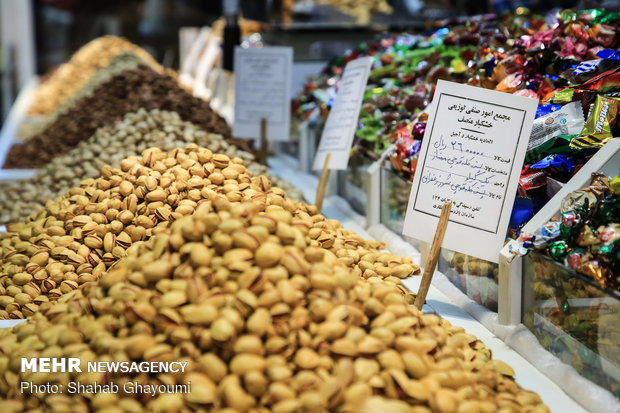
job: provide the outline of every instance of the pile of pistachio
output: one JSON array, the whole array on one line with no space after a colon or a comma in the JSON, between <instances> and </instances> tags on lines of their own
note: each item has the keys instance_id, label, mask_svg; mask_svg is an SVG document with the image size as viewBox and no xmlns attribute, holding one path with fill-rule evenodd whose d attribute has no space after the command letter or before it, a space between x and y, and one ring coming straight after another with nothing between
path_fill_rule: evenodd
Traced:
<instances>
[{"instance_id":1,"label":"pile of pistachio","mask_svg":"<svg viewBox=\"0 0 620 413\"><path fill-rule=\"evenodd\" d=\"M23 221L30 215L44 208L47 201L63 195L72 188L78 186L82 180L99 177L102 166L107 165L118 167L124 158L140 153L150 147L157 147L168 150L191 143L210 149L213 153L221 153L231 157L239 156L254 175L266 175L289 194L289 196L299 202L304 195L289 183L271 176L265 166L253 161L253 155L240 150L228 143L219 135L207 133L190 123L182 121L176 112L167 112L156 109L149 111L142 109L137 112L126 114L123 120L112 126L99 128L90 139L82 142L66 154L55 158L30 179L18 181L0 181L0 191L3 195L0 199L0 224Z\"/></svg>"},{"instance_id":2,"label":"pile of pistachio","mask_svg":"<svg viewBox=\"0 0 620 413\"><path fill-rule=\"evenodd\" d=\"M297 202L285 196L285 191L272 185L271 181L263 175L255 177L246 169L241 158L233 158L193 144L167 153L157 148L147 149L139 156L133 156L120 161L120 169L103 166L100 177L83 180L63 197L46 203L46 207L23 222L8 224L6 233L0 233L0 319L19 319L34 314L44 302L52 301L88 282L95 280L127 253L134 243L150 238L179 218L193 214L198 205L216 193L229 202L238 202L256 199L268 205L285 206L294 213L294 221L278 226L279 234L299 243L306 242L312 246L330 250L359 277L397 281L420 270L410 259L379 252L384 245L376 241L366 241L351 231L344 230L339 222L325 220L316 207ZM232 246L234 239L227 234L222 234L216 241ZM251 184L255 180L258 191Z\"/></svg>"},{"instance_id":3,"label":"pile of pistachio","mask_svg":"<svg viewBox=\"0 0 620 413\"><path fill-rule=\"evenodd\" d=\"M140 412L343 412L388 411L417 413L520 412L549 412L537 394L518 387L511 367L491 357L491 352L474 336L434 315L423 314L410 304L394 278L411 274L415 267L372 251L379 243L363 241L317 213L316 207L294 202L262 176L253 177L239 161L194 146L169 153L149 149L141 157L124 160L121 170L109 168L96 185L74 190L79 202L64 204L52 220L20 233L19 237L39 236L45 241L64 236L58 223L63 219L72 239L89 239L94 251L110 249L116 264L103 273L98 281L67 292L53 302L41 302L38 313L14 329L0 331L0 410L5 411ZM184 373L102 373L92 372L20 373L22 357L70 357L87 361L187 361ZM70 382L118 385L119 393L79 394L34 394L20 391L20 381L66 385ZM184 392L135 395L127 382L168 387L189 384ZM50 253L72 268L85 264L83 257L68 246ZM119 233L105 232L107 215L114 216L121 225L133 224ZM35 249L26 240L19 246L26 251ZM188 196L178 203L182 191ZM127 230L121 244L117 239Z\"/></svg>"}]
</instances>

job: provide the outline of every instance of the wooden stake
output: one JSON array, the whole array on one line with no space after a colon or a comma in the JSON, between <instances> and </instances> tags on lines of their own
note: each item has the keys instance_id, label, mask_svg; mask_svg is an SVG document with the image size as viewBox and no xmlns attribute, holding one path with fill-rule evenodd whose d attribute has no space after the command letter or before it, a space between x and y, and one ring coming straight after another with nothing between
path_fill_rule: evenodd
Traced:
<instances>
[{"instance_id":1,"label":"wooden stake","mask_svg":"<svg viewBox=\"0 0 620 413\"><path fill-rule=\"evenodd\" d=\"M417 308L421 310L426 298L432 279L438 260L441 247L449 219L451 208L451 202L446 202L443 207L437 227L429 255L427 259L422 278L420 287L415 299L414 304Z\"/></svg>"},{"instance_id":2,"label":"wooden stake","mask_svg":"<svg viewBox=\"0 0 620 413\"><path fill-rule=\"evenodd\" d=\"M258 155L258 159L261 164L266 165L267 161L268 152L267 129L267 119L262 117L260 127L260 147Z\"/></svg>"},{"instance_id":3,"label":"wooden stake","mask_svg":"<svg viewBox=\"0 0 620 413\"><path fill-rule=\"evenodd\" d=\"M331 157L331 153L328 153L325 159L324 165L318 186L317 190L316 195L315 203L320 213L322 207L324 197L326 185L329 177L330 172L329 165Z\"/></svg>"}]
</instances>

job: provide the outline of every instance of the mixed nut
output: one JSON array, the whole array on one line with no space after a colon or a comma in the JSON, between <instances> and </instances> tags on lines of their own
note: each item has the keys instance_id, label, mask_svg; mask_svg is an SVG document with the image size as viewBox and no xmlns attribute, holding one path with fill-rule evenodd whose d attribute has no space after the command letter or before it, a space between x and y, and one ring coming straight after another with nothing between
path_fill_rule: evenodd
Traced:
<instances>
[{"instance_id":1,"label":"mixed nut","mask_svg":"<svg viewBox=\"0 0 620 413\"><path fill-rule=\"evenodd\" d=\"M397 260L376 252L379 243L360 240L316 212L316 207L294 202L262 176L252 177L240 162L192 146L170 153L152 150L124 162L122 170L109 169L99 183L114 182L110 187L89 194L90 199L105 199L126 204L141 195L136 211L151 212L155 218L138 215L149 228L132 225L151 237L131 237L128 227L117 233L109 232L102 236L97 230L111 224L90 224L94 216L76 215L82 207L96 211L99 204L90 201L65 207L66 229L83 238L85 227L89 233L86 243L118 260L112 269L107 265L97 283L85 283L82 288L70 288L54 302L41 302L37 314L11 330L0 331L0 410L15 412L21 411L176 412L194 411L247 412L347 412L374 411L462 413L473 412L549 412L537 394L522 389L514 382L514 371L504 362L492 359L490 351L476 337L433 314L423 314L408 303L395 278L414 269L405 261L381 271L373 264ZM20 359L34 357L78 357L83 361L176 361L189 363L184 373L20 373ZM20 391L19 384L23 379L34 383L116 383L119 393L81 394L36 394ZM186 393L133 394L126 391L128 382L158 385L191 384ZM53 255L74 269L84 258L67 247L40 251L34 253ZM189 195L175 210L170 203L181 184ZM360 277L362 261L377 275ZM14 274L11 281L26 282L27 275ZM193 173L187 182L171 179ZM187 203L197 192L203 195ZM119 215L131 210L117 208ZM22 250L35 250L24 243ZM109 210L90 214L107 215Z\"/></svg>"},{"instance_id":2,"label":"mixed nut","mask_svg":"<svg viewBox=\"0 0 620 413\"><path fill-rule=\"evenodd\" d=\"M147 110L157 109L177 112L184 121L191 122L203 130L222 135L231 143L251 152L252 148L248 141L230 139L230 129L225 120L211 110L209 103L193 96L178 85L177 80L170 76L158 73L150 68L141 65L135 70L125 70L99 86L92 94L76 102L72 109L59 115L57 119L43 131L22 143L12 146L3 168L33 168L42 167L56 157L64 154L75 147L81 142L90 138L98 128L111 125L122 119L125 114L138 111L141 107Z\"/></svg>"},{"instance_id":3,"label":"mixed nut","mask_svg":"<svg viewBox=\"0 0 620 413\"><path fill-rule=\"evenodd\" d=\"M152 60L145 60L143 54L137 54L132 51L124 51L111 59L106 66L97 69L83 86L67 98L51 112L44 116L34 117L30 117L27 121L20 124L17 136L21 141L26 140L36 135L52 124L61 114L69 111L74 107L75 103L90 95L102 84L108 81L116 75L126 70L134 70L140 65L148 66L161 74L164 70Z\"/></svg>"},{"instance_id":4,"label":"mixed nut","mask_svg":"<svg viewBox=\"0 0 620 413\"><path fill-rule=\"evenodd\" d=\"M100 177L100 168L107 164L118 168L122 160L128 156L138 154L150 147L157 147L167 151L192 142L215 153L222 153L232 158L236 156L242 159L253 175L267 174L267 167L253 161L253 156L227 143L221 136L205 132L188 122L183 122L177 113L155 109L148 111L141 109L135 113L127 113L122 120L114 125L99 128L90 139L80 142L76 147L65 154L54 159L38 171L34 178L15 182L0 182L0 192L4 195L0 200L0 224L25 220L29 215L43 209L47 201L63 195L73 187L78 186L81 180ZM303 196L299 190L295 189L288 182L269 176L275 184L285 190L291 198L299 202Z\"/></svg>"},{"instance_id":5,"label":"mixed nut","mask_svg":"<svg viewBox=\"0 0 620 413\"><path fill-rule=\"evenodd\" d=\"M410 259L379 252L385 245L373 240L366 241L334 220L326 221L316 208L290 199L265 176L252 177L240 157L231 158L191 144L187 148L164 152L156 148L146 149L141 156L132 156L120 161L120 169L104 165L99 178L85 179L60 199L47 201L46 208L32 215L24 222L7 225L8 232L0 234L0 319L20 319L35 313L43 302L52 301L83 284L97 279L129 251L134 243L150 238L184 216L193 214L198 206L216 194L221 194L214 202L243 202L251 200L271 208L268 215L260 218L281 237L300 245L304 243L321 250L329 250L358 277L396 282L420 270ZM226 246L256 242L253 235L233 228L227 232L215 234L213 242ZM288 210L274 210L277 205Z\"/></svg>"},{"instance_id":6,"label":"mixed nut","mask_svg":"<svg viewBox=\"0 0 620 413\"><path fill-rule=\"evenodd\" d=\"M64 63L49 76L35 91L32 105L28 110L28 115L47 115L53 112L83 86L97 70L108 65L111 59L123 52L131 52L138 56L151 67L159 66L155 60L145 51L138 46L122 38L114 36L102 36L88 43L77 51L68 62Z\"/></svg>"}]
</instances>

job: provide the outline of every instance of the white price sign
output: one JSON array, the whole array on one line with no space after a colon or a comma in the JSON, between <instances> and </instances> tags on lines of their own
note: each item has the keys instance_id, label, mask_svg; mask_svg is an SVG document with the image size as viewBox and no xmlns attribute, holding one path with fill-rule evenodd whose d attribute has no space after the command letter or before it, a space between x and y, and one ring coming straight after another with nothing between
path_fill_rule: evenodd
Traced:
<instances>
[{"instance_id":1,"label":"white price sign","mask_svg":"<svg viewBox=\"0 0 620 413\"><path fill-rule=\"evenodd\" d=\"M267 120L267 139L275 141L289 141L290 127L292 68L293 51L291 47L268 47L249 49L236 47L234 58L235 90L235 103L233 133L234 137L247 138L260 138L260 125L263 118Z\"/></svg>"},{"instance_id":2,"label":"white price sign","mask_svg":"<svg viewBox=\"0 0 620 413\"><path fill-rule=\"evenodd\" d=\"M319 145L313 166L313 170L322 169L328 153L332 154L328 169L340 170L347 169L350 151L354 136L365 89L373 59L372 57L364 57L351 61L346 65L342 79L332 107L322 133Z\"/></svg>"},{"instance_id":3,"label":"white price sign","mask_svg":"<svg viewBox=\"0 0 620 413\"><path fill-rule=\"evenodd\" d=\"M452 201L452 209L443 247L498 263L500 250L504 243L509 220L538 102L534 99L445 81L439 81L434 96L410 195L403 232L407 236L431 242L443 204L448 201Z\"/></svg>"}]
</instances>

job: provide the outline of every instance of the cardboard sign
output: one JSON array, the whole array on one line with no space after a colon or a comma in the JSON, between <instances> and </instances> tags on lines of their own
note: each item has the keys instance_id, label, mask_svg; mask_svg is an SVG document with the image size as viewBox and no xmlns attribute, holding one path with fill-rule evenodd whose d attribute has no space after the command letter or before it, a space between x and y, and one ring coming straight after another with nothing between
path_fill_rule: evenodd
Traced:
<instances>
[{"instance_id":1,"label":"cardboard sign","mask_svg":"<svg viewBox=\"0 0 620 413\"><path fill-rule=\"evenodd\" d=\"M447 201L452 201L452 210L443 247L497 263L503 245L538 102L538 100L445 81L439 81L434 96L410 195L403 231L404 235L431 242L443 204Z\"/></svg>"},{"instance_id":2,"label":"cardboard sign","mask_svg":"<svg viewBox=\"0 0 620 413\"><path fill-rule=\"evenodd\" d=\"M260 138L260 127L261 119L267 119L267 139L275 141L288 141L290 134L290 98L291 94L293 49L289 47L267 47L251 49L236 47L234 59L235 89L235 103L233 133L234 137L247 138Z\"/></svg>"},{"instance_id":3,"label":"cardboard sign","mask_svg":"<svg viewBox=\"0 0 620 413\"><path fill-rule=\"evenodd\" d=\"M347 169L350 151L357 125L361 105L373 58L368 56L351 61L346 65L339 89L323 130L313 166L313 170L322 169L327 155L331 153L330 169L340 170Z\"/></svg>"}]
</instances>

